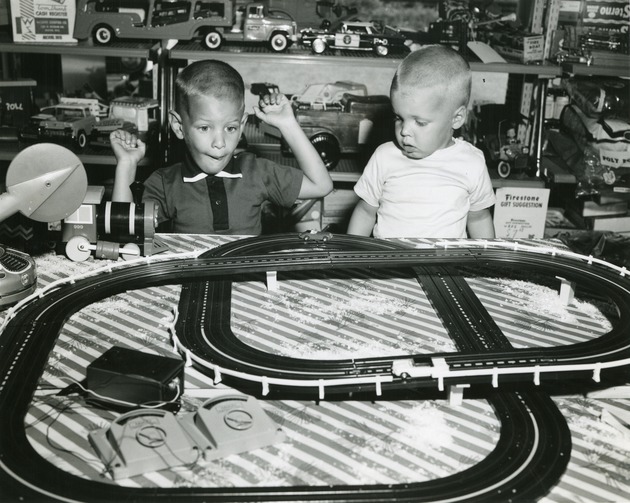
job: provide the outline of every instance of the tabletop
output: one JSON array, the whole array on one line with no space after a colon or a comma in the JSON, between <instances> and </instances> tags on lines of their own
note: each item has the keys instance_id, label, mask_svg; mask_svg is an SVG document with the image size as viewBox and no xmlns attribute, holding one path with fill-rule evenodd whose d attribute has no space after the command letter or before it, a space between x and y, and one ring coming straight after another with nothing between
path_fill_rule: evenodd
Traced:
<instances>
[{"instance_id":1,"label":"tabletop","mask_svg":"<svg viewBox=\"0 0 630 503\"><path fill-rule=\"evenodd\" d=\"M111 347L120 346L153 354L179 358L171 337L181 285L168 285L128 290L84 307L67 319L45 367L23 424L29 441L42 458L77 477L131 487L238 487L397 484L434 480L461 472L484 459L495 448L502 425L487 400L478 397L455 400L442 393L430 398L387 400L258 400L259 405L284 433L284 437L268 446L222 457L209 463L194 463L114 480L88 440L89 434L110 424L121 413L89 405L82 396L59 392L86 379L86 367ZM362 275L287 279L275 291L253 281L235 282L232 299L232 329L239 340L268 353L307 359L331 360L344 358L454 351L455 347L417 283L376 271ZM540 502L625 502L630 494L630 404L627 388L619 397L574 392L556 393L551 397L568 423L572 440L571 456L566 471ZM522 281L488 277L468 277L468 282L514 346L553 346L590 340L610 329L603 305L579 300L568 306L558 301L558 291ZM76 263L51 253L37 257L39 290L64 278L107 267L112 262L92 259ZM180 400L179 415L188 413L225 386L191 366L185 366L185 388ZM170 249L166 254L197 253L237 239L233 237L164 234L156 236ZM432 240L406 240L409 246L429 246Z\"/></svg>"}]
</instances>

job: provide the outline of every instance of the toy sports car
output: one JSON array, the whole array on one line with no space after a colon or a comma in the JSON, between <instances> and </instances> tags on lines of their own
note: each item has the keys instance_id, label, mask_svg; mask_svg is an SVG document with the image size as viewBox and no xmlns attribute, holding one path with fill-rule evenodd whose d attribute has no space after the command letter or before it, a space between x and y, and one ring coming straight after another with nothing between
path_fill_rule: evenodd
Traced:
<instances>
[{"instance_id":1,"label":"toy sports car","mask_svg":"<svg viewBox=\"0 0 630 503\"><path fill-rule=\"evenodd\" d=\"M386 26L382 28L373 22L349 21L343 21L338 23L334 23L329 26L323 25L321 29L306 28L301 31L301 44L309 48L315 53L320 54L329 49L344 49L351 50L372 51L381 56L385 56L391 52L405 52L409 50L405 44L406 38L393 28Z\"/></svg>"}]
</instances>

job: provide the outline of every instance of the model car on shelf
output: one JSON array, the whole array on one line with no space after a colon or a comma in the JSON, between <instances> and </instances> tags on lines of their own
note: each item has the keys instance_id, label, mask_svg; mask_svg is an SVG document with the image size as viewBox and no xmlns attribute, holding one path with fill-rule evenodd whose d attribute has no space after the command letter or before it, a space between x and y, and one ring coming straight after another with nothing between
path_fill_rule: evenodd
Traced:
<instances>
[{"instance_id":1,"label":"model car on shelf","mask_svg":"<svg viewBox=\"0 0 630 503\"><path fill-rule=\"evenodd\" d=\"M391 116L391 104L388 96L382 95L374 95L362 96L348 93L344 93L338 101L325 108L321 107L301 107L294 102L294 112L299 124L322 158L327 169L331 170L335 168L343 154L359 154L368 157L378 145L393 138L392 129L381 125L393 123ZM262 132L281 139L281 150L286 154L291 153L277 129L261 123L259 127Z\"/></svg>"},{"instance_id":2,"label":"model car on shelf","mask_svg":"<svg viewBox=\"0 0 630 503\"><path fill-rule=\"evenodd\" d=\"M291 16L283 11L269 9L264 2L251 2L243 5L237 0L144 0L126 3L119 0L77 0L77 9L74 30L74 37L79 40L92 38L96 44L109 44L116 38L147 39L151 40L162 39L192 40L198 38L205 47L212 50L218 49L224 41L266 43L276 52L283 51L292 43L297 41L298 32L296 23Z\"/></svg>"},{"instance_id":3,"label":"model car on shelf","mask_svg":"<svg viewBox=\"0 0 630 503\"><path fill-rule=\"evenodd\" d=\"M341 109L341 102L343 95L347 93L357 96L368 96L367 88L364 84L348 81L336 81L331 83L318 83L309 85L300 93L295 94L291 96L291 100L295 108L302 110L315 109L324 110L334 108Z\"/></svg>"},{"instance_id":4,"label":"model car on shelf","mask_svg":"<svg viewBox=\"0 0 630 503\"><path fill-rule=\"evenodd\" d=\"M93 128L89 140L90 145L98 147L110 147L109 134L117 129L123 129L136 135L147 144L153 144L157 138L159 123L158 117L159 111L159 105L156 99L140 97L131 97L126 96L113 99L110 103L108 117L99 121Z\"/></svg>"},{"instance_id":5,"label":"model car on shelf","mask_svg":"<svg viewBox=\"0 0 630 503\"><path fill-rule=\"evenodd\" d=\"M91 134L100 117L106 113L106 108L95 99L89 98L79 98L61 97L58 104L42 108L38 114L31 116L29 122L19 133L19 140L30 142L43 142L47 141L66 144L80 150L86 147Z\"/></svg>"},{"instance_id":6,"label":"model car on shelf","mask_svg":"<svg viewBox=\"0 0 630 503\"><path fill-rule=\"evenodd\" d=\"M301 44L311 48L312 52L320 54L329 49L340 49L364 51L371 51L380 56L384 56L394 52L409 52L406 43L406 38L395 29L388 26L381 26L373 22L351 21L346 20L333 23L324 23L320 29L306 28L300 31Z\"/></svg>"}]
</instances>

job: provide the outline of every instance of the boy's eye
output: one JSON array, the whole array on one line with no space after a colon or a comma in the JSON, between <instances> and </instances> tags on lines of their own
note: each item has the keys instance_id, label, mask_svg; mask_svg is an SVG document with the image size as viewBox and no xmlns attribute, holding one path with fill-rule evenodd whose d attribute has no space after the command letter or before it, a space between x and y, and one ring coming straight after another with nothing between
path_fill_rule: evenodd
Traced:
<instances>
[{"instance_id":1,"label":"boy's eye","mask_svg":"<svg viewBox=\"0 0 630 503\"><path fill-rule=\"evenodd\" d=\"M207 132L209 129L209 127L204 125L205 126L199 126L198 130L199 129L202 132Z\"/></svg>"},{"instance_id":2,"label":"boy's eye","mask_svg":"<svg viewBox=\"0 0 630 503\"><path fill-rule=\"evenodd\" d=\"M415 121L415 122L418 126L423 127L427 125L427 123L423 121Z\"/></svg>"},{"instance_id":3,"label":"boy's eye","mask_svg":"<svg viewBox=\"0 0 630 503\"><path fill-rule=\"evenodd\" d=\"M233 133L237 131L239 129L235 126L227 126L226 129L229 133Z\"/></svg>"}]
</instances>

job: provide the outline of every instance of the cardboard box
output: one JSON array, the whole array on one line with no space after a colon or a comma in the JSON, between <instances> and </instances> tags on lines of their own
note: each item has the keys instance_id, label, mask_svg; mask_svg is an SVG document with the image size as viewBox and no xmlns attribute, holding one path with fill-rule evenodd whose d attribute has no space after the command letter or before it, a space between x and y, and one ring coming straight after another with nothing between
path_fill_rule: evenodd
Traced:
<instances>
[{"instance_id":1,"label":"cardboard box","mask_svg":"<svg viewBox=\"0 0 630 503\"><path fill-rule=\"evenodd\" d=\"M73 36L76 8L75 0L11 0L10 4L12 21L13 37L14 42L76 43L78 41Z\"/></svg>"},{"instance_id":2,"label":"cardboard box","mask_svg":"<svg viewBox=\"0 0 630 503\"><path fill-rule=\"evenodd\" d=\"M25 126L29 121L31 116L36 112L33 99L32 91L37 84L35 80L29 79L22 79L18 80L0 80L0 129L9 128L14 128L16 132L15 140L17 140L17 130ZM1 139L5 139L4 131L0 136Z\"/></svg>"},{"instance_id":3,"label":"cardboard box","mask_svg":"<svg viewBox=\"0 0 630 503\"><path fill-rule=\"evenodd\" d=\"M630 27L630 6L627 0L585 0L583 9L581 22L582 26L592 29L626 33Z\"/></svg>"},{"instance_id":4,"label":"cardboard box","mask_svg":"<svg viewBox=\"0 0 630 503\"><path fill-rule=\"evenodd\" d=\"M575 25L580 21L581 13L583 8L583 4L582 0L560 0L559 7L558 25L570 24Z\"/></svg>"},{"instance_id":5,"label":"cardboard box","mask_svg":"<svg viewBox=\"0 0 630 503\"><path fill-rule=\"evenodd\" d=\"M491 44L494 49L501 55L509 59L517 60L524 63L544 60L544 44L545 42L544 35L527 34L513 35L502 34L499 40Z\"/></svg>"}]
</instances>

